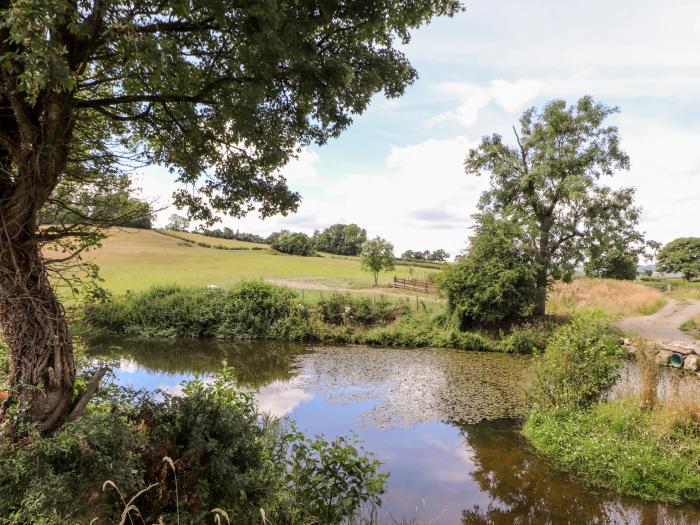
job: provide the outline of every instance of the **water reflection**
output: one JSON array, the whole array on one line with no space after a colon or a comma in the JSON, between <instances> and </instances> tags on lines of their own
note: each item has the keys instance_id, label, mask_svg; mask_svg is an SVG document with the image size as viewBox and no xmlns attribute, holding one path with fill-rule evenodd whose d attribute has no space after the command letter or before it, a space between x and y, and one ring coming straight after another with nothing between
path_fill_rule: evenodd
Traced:
<instances>
[{"instance_id":1,"label":"water reflection","mask_svg":"<svg viewBox=\"0 0 700 525\"><path fill-rule=\"evenodd\" d=\"M587 489L575 480L556 472L529 450L513 417L521 415L525 404L520 391L527 367L526 358L497 354L483 354L444 350L407 350L364 348L314 348L297 345L261 343L174 342L156 343L103 338L90 342L90 355L114 360L118 382L136 387L176 389L181 381L218 370L224 361L235 369L242 386L256 389L259 409L275 415L290 415L304 432L332 437L354 433L375 453L390 476L382 512L390 519L417 518L417 523L508 524L608 523L655 524L700 523L699 509L648 504Z\"/></svg>"},{"instance_id":2,"label":"water reflection","mask_svg":"<svg viewBox=\"0 0 700 525\"><path fill-rule=\"evenodd\" d=\"M136 375L149 376L155 375L182 380L196 376L211 374L221 369L225 364L234 368L237 381L243 386L254 388L263 386L275 381L288 380L296 375L295 358L311 351L307 346L289 343L269 342L238 342L234 344L212 340L208 341L180 340L176 342L165 340L124 339L111 336L100 336L87 339L88 355L104 359L118 360L120 371Z\"/></svg>"},{"instance_id":3,"label":"water reflection","mask_svg":"<svg viewBox=\"0 0 700 525\"><path fill-rule=\"evenodd\" d=\"M691 506L675 507L646 503L630 498L622 498L608 495L604 492L585 489L573 478L552 469L549 465L530 450L523 436L519 433L515 422L502 420L474 425L461 425L460 429L467 445L472 451L474 466L471 475L483 492L489 494L490 500L486 506L475 505L463 512L462 521L463 525L549 524L570 523L593 524L679 524L697 523L700 515L697 509Z\"/></svg>"}]
</instances>

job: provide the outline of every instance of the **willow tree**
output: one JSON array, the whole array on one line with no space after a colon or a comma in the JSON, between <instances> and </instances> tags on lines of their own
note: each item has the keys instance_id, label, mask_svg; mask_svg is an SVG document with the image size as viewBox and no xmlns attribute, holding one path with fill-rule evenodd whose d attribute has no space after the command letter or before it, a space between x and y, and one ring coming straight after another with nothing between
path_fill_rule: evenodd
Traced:
<instances>
[{"instance_id":1,"label":"willow tree","mask_svg":"<svg viewBox=\"0 0 700 525\"><path fill-rule=\"evenodd\" d=\"M569 280L595 246L620 244L640 246L645 244L644 236L637 230L641 210L634 203L634 190L630 188L614 190L600 183L601 177L613 176L619 170L629 170L629 158L621 148L617 127L606 124L606 119L619 111L596 102L587 95L571 106L560 100L551 101L539 112L534 108L528 110L521 116L519 132L514 126L514 145L507 145L498 133L484 138L478 148L470 150L465 161L465 172L472 174L490 173L490 188L482 195L479 205L481 212L519 224L525 240L533 250L536 276L535 315L545 315L547 286L549 278Z\"/></svg>"},{"instance_id":2,"label":"willow tree","mask_svg":"<svg viewBox=\"0 0 700 525\"><path fill-rule=\"evenodd\" d=\"M461 8L456 0L369 0L365 2L322 1L142 0L0 0L0 328L11 350L10 403L19 405L24 418L48 430L84 404L74 394L75 369L71 339L61 304L52 291L40 245L77 233L56 228L38 229L37 214L64 181L89 186L126 160L167 166L180 187L173 200L197 219L211 221L220 211L237 217L256 209L263 216L295 210L300 198L277 172L304 144L323 143L341 133L379 91L390 97L398 97L417 74L395 45L409 40L409 31L438 15L452 15Z\"/></svg>"}]
</instances>

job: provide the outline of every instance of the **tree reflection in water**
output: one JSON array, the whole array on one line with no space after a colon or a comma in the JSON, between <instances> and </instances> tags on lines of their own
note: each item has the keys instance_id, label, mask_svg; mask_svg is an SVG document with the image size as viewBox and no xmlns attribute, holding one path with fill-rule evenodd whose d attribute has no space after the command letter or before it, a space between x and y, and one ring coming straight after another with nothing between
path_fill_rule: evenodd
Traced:
<instances>
[{"instance_id":1,"label":"tree reflection in water","mask_svg":"<svg viewBox=\"0 0 700 525\"><path fill-rule=\"evenodd\" d=\"M214 340L153 340L105 336L96 336L85 340L89 356L96 356L102 359L129 359L137 363L139 367L165 374L176 375L180 374L197 375L211 374L221 369L224 364L233 365L238 384L247 388L257 388L275 381L288 380L296 374L293 365L294 357L310 352L307 347L297 344L268 341L254 341L222 342Z\"/></svg>"},{"instance_id":2,"label":"tree reflection in water","mask_svg":"<svg viewBox=\"0 0 700 525\"><path fill-rule=\"evenodd\" d=\"M471 475L483 492L490 495L491 501L486 509L477 505L463 512L462 525L599 524L636 524L647 525L666 524L670 525L694 523L700 518L700 511L691 507L673 507L642 502L635 499L617 497L586 488L567 475L556 472L528 448L526 441L518 431L518 423L512 420L501 420L493 422L459 426L466 443L473 451L473 470Z\"/></svg>"}]
</instances>

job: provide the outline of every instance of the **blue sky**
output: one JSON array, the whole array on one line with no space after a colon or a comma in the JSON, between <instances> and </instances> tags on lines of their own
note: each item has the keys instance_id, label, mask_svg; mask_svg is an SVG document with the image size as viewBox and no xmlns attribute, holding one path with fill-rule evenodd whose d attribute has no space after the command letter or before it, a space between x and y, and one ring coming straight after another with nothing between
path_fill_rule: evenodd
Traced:
<instances>
[{"instance_id":1,"label":"blue sky","mask_svg":"<svg viewBox=\"0 0 700 525\"><path fill-rule=\"evenodd\" d=\"M679 236L700 234L700 1L506 0L466 0L466 12L452 19L440 19L416 31L404 51L421 76L400 99L387 100L377 95L370 106L340 138L323 147L309 147L283 170L292 188L300 192L304 200L297 214L260 221L254 214L239 221L225 217L222 224L263 235L283 227L308 233L336 222L358 222L371 236L380 235L395 243L397 254L407 249L446 249L453 255L464 247L476 201L489 180L465 175L461 169L465 154L483 135L498 132L511 141L511 127L525 108L559 97L571 102L588 93L608 105L618 105L622 112L614 118L633 167L605 184L637 187L639 203L644 209L642 228L650 237L665 243ZM137 178L145 196L165 205L174 187L165 170L156 167L147 169ZM164 225L173 208L159 214L158 225Z\"/></svg>"}]
</instances>

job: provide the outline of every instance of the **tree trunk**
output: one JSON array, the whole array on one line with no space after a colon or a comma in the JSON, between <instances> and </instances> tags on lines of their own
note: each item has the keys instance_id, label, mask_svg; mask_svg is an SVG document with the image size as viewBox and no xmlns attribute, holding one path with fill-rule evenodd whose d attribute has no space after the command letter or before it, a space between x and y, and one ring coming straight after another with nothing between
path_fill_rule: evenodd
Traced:
<instances>
[{"instance_id":1,"label":"tree trunk","mask_svg":"<svg viewBox=\"0 0 700 525\"><path fill-rule=\"evenodd\" d=\"M3 229L0 233L0 327L11 352L11 365L9 381L9 395L5 408L10 404L17 406L21 413L20 420L36 423L41 431L53 429L70 410L75 380L75 370L72 342L62 306L50 285L38 242L35 236L35 227L33 214L29 223L17 226L16 221L7 221L7 216L0 210Z\"/></svg>"},{"instance_id":2,"label":"tree trunk","mask_svg":"<svg viewBox=\"0 0 700 525\"><path fill-rule=\"evenodd\" d=\"M544 316L546 312L547 286L548 282L548 273L546 267L539 263L536 275L535 309L534 314L540 317Z\"/></svg>"}]
</instances>

